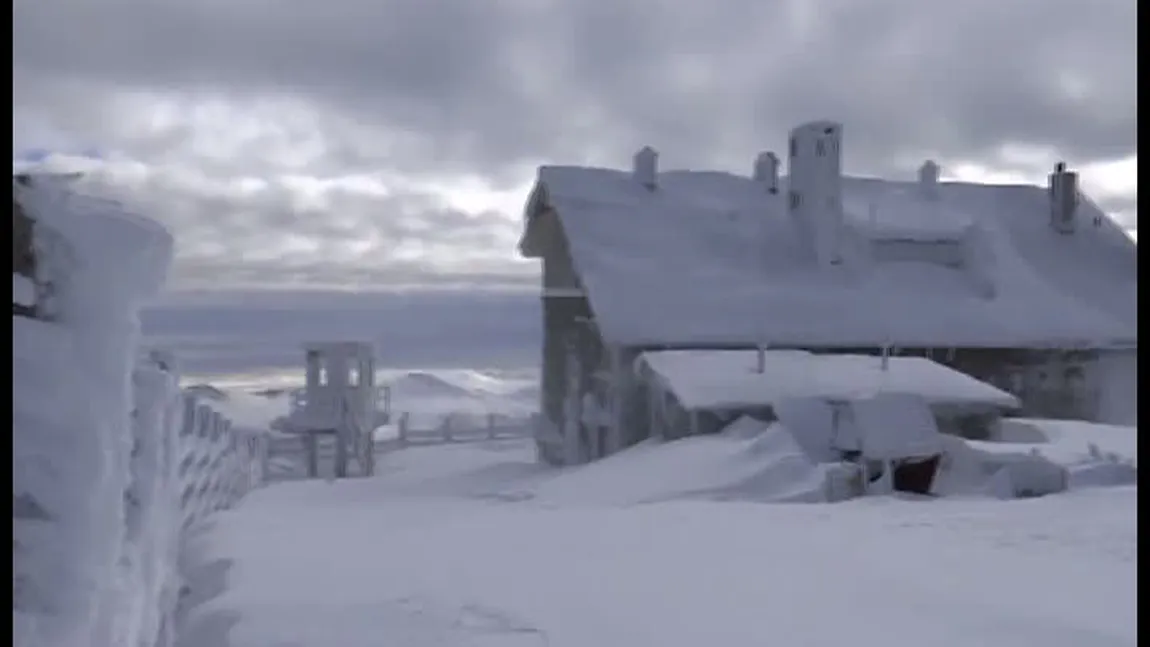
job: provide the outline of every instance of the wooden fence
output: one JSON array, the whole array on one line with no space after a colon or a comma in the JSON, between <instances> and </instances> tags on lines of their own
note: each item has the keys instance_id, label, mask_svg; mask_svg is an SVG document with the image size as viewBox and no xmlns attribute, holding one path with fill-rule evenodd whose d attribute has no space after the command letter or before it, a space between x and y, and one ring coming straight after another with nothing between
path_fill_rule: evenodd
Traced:
<instances>
[{"instance_id":1,"label":"wooden fence","mask_svg":"<svg viewBox=\"0 0 1150 647\"><path fill-rule=\"evenodd\" d=\"M477 421L474 416L458 413L445 415L437 425L424 427L412 426L410 413L400 413L393 426L384 426L376 430L373 452L377 455L407 448L528 438L532 433L528 420L497 414L487 414ZM323 466L332 465L336 459L336 445L330 436L317 436L313 446L301 435L281 434L269 442L268 479L316 478L326 471Z\"/></svg>"}]
</instances>

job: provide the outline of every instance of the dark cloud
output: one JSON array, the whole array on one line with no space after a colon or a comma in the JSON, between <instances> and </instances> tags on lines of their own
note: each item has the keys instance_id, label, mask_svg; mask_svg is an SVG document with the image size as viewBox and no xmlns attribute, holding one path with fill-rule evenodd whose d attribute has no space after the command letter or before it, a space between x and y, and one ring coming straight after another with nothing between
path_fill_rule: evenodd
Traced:
<instances>
[{"instance_id":1,"label":"dark cloud","mask_svg":"<svg viewBox=\"0 0 1150 647\"><path fill-rule=\"evenodd\" d=\"M471 289L340 293L309 291L233 291L172 294L141 313L144 343L176 350L184 371L191 373L226 373L263 371L271 369L296 369L301 365L303 343L326 339L358 340L376 344L378 367L516 367L533 365L539 354L542 316L537 296L522 292L477 290Z\"/></svg>"},{"instance_id":2,"label":"dark cloud","mask_svg":"<svg viewBox=\"0 0 1150 647\"><path fill-rule=\"evenodd\" d=\"M1042 150L1080 166L1136 156L1136 1L1002 0L927 2L920 0L726 0L711 3L686 0L276 0L102 0L16 0L13 9L14 138L18 148L98 146L144 164L133 186L153 197L171 191L169 219L179 224L185 276L212 274L241 258L246 276L285 264L285 275L366 279L455 273L464 264L477 276L525 273L513 257L514 211L447 208L429 188L381 197L362 189L330 190L312 206L279 178L289 174L326 178L382 173L450 186L461 178L477 178L491 191L520 190L538 161L622 165L642 143L656 146L668 166L744 170L759 149L781 149L789 126L823 116L845 122L847 169L862 173L906 173L924 157L1041 177L1041 172L1006 158L1010 146ZM319 250L274 254L258 241L290 237L314 240ZM245 194L231 178L260 177L272 188ZM1105 199L1136 215L1136 191Z\"/></svg>"}]
</instances>

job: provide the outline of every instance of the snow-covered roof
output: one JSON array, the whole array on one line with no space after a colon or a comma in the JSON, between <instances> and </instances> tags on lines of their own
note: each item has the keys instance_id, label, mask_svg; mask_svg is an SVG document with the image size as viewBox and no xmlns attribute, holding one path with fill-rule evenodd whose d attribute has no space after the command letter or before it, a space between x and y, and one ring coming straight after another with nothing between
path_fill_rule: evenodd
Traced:
<instances>
[{"instance_id":1,"label":"snow-covered roof","mask_svg":"<svg viewBox=\"0 0 1150 647\"><path fill-rule=\"evenodd\" d=\"M674 350L644 352L636 359L637 366L647 368L656 374L686 410L724 410L763 406L794 398L820 398L830 400L859 400L882 394L904 394L920 396L929 403L948 405L981 404L1010 409L1020 406L1017 398L993 386L925 358L891 356L884 371L881 357L843 354L817 354L794 350L766 350L763 373L758 372L758 350Z\"/></svg>"},{"instance_id":2,"label":"snow-covered roof","mask_svg":"<svg viewBox=\"0 0 1150 647\"><path fill-rule=\"evenodd\" d=\"M975 223L984 234L990 254L977 261L993 284L996 296L987 299L962 269L912 260L870 263L840 271L821 269L806 259L802 240L785 207L786 179L777 194L770 194L762 182L723 172L673 171L660 173L653 191L636 182L630 170L544 165L528 204L528 238L532 222L556 213L601 333L610 342L639 346L742 345L761 341L777 345L877 345L889 340L902 346L1071 347L1136 343L1136 245L1087 198L1078 207L1079 230L1071 235L1058 234L1049 224L1049 200L1044 187L938 183L936 200L922 198L916 181L901 182L849 177L842 178L845 217L856 240L876 238L954 242Z\"/></svg>"}]
</instances>

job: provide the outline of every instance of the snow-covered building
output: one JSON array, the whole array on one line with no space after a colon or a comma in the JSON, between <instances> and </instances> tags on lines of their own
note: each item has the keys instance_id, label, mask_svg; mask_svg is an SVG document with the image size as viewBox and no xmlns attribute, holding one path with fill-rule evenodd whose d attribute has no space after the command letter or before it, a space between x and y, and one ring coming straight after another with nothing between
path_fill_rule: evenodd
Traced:
<instances>
[{"instance_id":1,"label":"snow-covered building","mask_svg":"<svg viewBox=\"0 0 1150 647\"><path fill-rule=\"evenodd\" d=\"M923 356L1018 395L1027 414L1126 422L1135 419L1137 245L1077 187L1077 175L1059 163L1045 187L941 182L938 164L928 161L905 182L842 175L843 126L823 120L794 128L789 141L787 178L773 152L758 155L746 176L716 171L658 171L658 153L647 147L635 155L631 170L543 165L527 201L520 254L542 260L543 341L541 420L559 437L576 437L583 456L599 457L646 437L650 414L635 362L643 352L660 350L793 349L825 353L879 354L885 346L898 355ZM566 460L541 447L548 461Z\"/></svg>"}]
</instances>

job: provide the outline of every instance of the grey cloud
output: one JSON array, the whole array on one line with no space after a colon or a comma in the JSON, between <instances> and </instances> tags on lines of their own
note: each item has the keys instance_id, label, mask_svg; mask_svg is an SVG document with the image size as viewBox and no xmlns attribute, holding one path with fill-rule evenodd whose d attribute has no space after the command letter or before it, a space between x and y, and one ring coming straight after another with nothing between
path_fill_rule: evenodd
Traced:
<instances>
[{"instance_id":1,"label":"grey cloud","mask_svg":"<svg viewBox=\"0 0 1150 647\"><path fill-rule=\"evenodd\" d=\"M257 1L172 3L123 0L94 4L77 0L17 0L14 66L39 77L96 79L115 88L192 88L238 96L282 93L299 96L352 119L419 135L407 143L412 163L443 168L485 166L491 173L524 159L543 156L581 160L591 156L622 156L641 141L658 145L689 164L698 159L730 160L732 148L745 158L754 147L780 142L787 126L820 114L842 119L851 130L850 160L861 166L879 168L902 151L936 151L949 157L985 157L1006 141L1052 145L1081 162L1134 152L1136 3L1131 0L1084 5L1070 0L969 0L957 4L906 0L702 3L649 0L569 1L548 3L397 0L270 3ZM1059 87L1059 75L1084 83L1086 96L1076 100Z\"/></svg>"},{"instance_id":2,"label":"grey cloud","mask_svg":"<svg viewBox=\"0 0 1150 647\"><path fill-rule=\"evenodd\" d=\"M16 0L13 7L13 131L16 147L100 147L142 162L136 171L119 170L102 178L150 204L177 232L180 257L175 277L187 282L342 282L394 285L488 280L515 286L533 281L537 267L515 260L516 213L462 214L430 190L401 187L386 197L348 187L328 187L318 202L280 178L293 174L317 178L367 176L451 179L467 175L500 189L523 185L537 162L621 164L643 143L659 148L667 167L746 169L759 149L782 149L789 126L823 116L845 122L847 167L852 173L905 174L924 157L1013 170L1002 149L1010 144L1051 149L1075 165L1136 155L1136 1L1043 0L936 2L917 0L490 0L281 0L199 0L185 3L144 0ZM1137 195L1105 196L1105 206L1136 219ZM242 190L243 176L267 183L264 190Z\"/></svg>"},{"instance_id":3,"label":"grey cloud","mask_svg":"<svg viewBox=\"0 0 1150 647\"><path fill-rule=\"evenodd\" d=\"M332 285L390 288L417 285L501 285L522 288L529 286L537 267L511 257L519 231L516 220L491 211L472 214L451 208L438 196L396 186L388 196L341 186L305 187L282 178L261 182L258 189L244 189L241 182L204 176L178 170L150 170L142 174L125 173L113 164L94 167L81 183L87 190L124 199L127 204L168 226L177 239L174 287L237 285Z\"/></svg>"}]
</instances>

